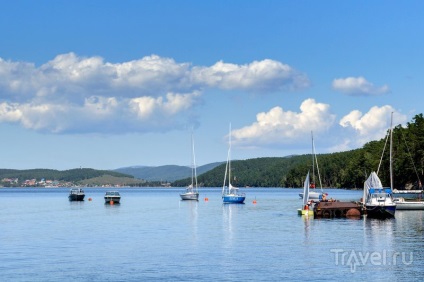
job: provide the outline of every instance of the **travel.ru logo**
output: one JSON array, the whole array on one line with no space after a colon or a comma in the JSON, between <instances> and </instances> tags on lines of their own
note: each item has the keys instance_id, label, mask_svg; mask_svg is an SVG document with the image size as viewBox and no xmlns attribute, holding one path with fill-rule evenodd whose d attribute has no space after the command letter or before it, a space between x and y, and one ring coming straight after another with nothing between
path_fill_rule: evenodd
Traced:
<instances>
[{"instance_id":1,"label":"travel.ru logo","mask_svg":"<svg viewBox=\"0 0 424 282\"><path fill-rule=\"evenodd\" d=\"M413 262L413 252L391 252L386 250L370 252L368 251L361 251L338 249L331 249L329 252L334 253L335 263L336 265L349 266L352 274L355 272L358 266L363 266L369 264L376 266L380 266L397 265L401 264L404 265L411 265Z\"/></svg>"}]
</instances>

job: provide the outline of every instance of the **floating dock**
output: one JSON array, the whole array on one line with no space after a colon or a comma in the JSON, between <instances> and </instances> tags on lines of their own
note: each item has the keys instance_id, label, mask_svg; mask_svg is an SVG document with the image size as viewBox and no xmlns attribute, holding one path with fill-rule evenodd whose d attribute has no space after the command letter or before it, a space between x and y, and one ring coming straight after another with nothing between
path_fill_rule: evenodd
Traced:
<instances>
[{"instance_id":1,"label":"floating dock","mask_svg":"<svg viewBox=\"0 0 424 282\"><path fill-rule=\"evenodd\" d=\"M364 213L362 206L358 202L329 201L320 201L315 203L314 210L313 208L315 218L334 218L355 217L361 217Z\"/></svg>"}]
</instances>

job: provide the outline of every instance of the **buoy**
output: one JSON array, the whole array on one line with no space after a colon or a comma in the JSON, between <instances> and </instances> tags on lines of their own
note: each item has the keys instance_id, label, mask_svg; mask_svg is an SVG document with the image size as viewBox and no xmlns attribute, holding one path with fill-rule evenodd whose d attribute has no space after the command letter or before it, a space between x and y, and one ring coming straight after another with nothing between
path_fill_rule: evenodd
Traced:
<instances>
[{"instance_id":1,"label":"buoy","mask_svg":"<svg viewBox=\"0 0 424 282\"><path fill-rule=\"evenodd\" d=\"M204 201L208 201L208 197L206 197L205 196Z\"/></svg>"},{"instance_id":2,"label":"buoy","mask_svg":"<svg viewBox=\"0 0 424 282\"><path fill-rule=\"evenodd\" d=\"M92 201L92 198L91 197L87 200Z\"/></svg>"},{"instance_id":3,"label":"buoy","mask_svg":"<svg viewBox=\"0 0 424 282\"><path fill-rule=\"evenodd\" d=\"M110 200L110 205L113 205L114 204L113 200Z\"/></svg>"},{"instance_id":4,"label":"buoy","mask_svg":"<svg viewBox=\"0 0 424 282\"><path fill-rule=\"evenodd\" d=\"M255 198L253 201L253 204L256 204L257 202Z\"/></svg>"},{"instance_id":5,"label":"buoy","mask_svg":"<svg viewBox=\"0 0 424 282\"><path fill-rule=\"evenodd\" d=\"M349 209L346 213L346 217L351 218L360 218L361 214L359 210L354 208Z\"/></svg>"}]
</instances>

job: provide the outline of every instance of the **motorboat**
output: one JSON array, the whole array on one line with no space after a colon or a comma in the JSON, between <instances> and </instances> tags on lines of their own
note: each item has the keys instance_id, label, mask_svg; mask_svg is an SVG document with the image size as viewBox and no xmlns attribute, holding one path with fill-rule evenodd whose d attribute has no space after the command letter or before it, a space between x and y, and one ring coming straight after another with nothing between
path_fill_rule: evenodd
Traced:
<instances>
[{"instance_id":1,"label":"motorboat","mask_svg":"<svg viewBox=\"0 0 424 282\"><path fill-rule=\"evenodd\" d=\"M68 197L70 202L71 201L82 201L84 200L85 194L82 188L71 188Z\"/></svg>"},{"instance_id":2,"label":"motorboat","mask_svg":"<svg viewBox=\"0 0 424 282\"><path fill-rule=\"evenodd\" d=\"M121 199L120 193L117 191L106 191L105 195L104 196L105 204L119 204Z\"/></svg>"}]
</instances>

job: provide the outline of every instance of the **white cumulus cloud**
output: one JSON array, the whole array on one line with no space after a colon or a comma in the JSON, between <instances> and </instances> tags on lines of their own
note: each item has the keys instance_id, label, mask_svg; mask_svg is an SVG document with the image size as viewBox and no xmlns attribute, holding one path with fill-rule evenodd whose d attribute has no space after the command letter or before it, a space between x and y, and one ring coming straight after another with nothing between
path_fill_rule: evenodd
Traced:
<instances>
[{"instance_id":1,"label":"white cumulus cloud","mask_svg":"<svg viewBox=\"0 0 424 282\"><path fill-rule=\"evenodd\" d=\"M378 140L382 138L386 135L387 131L390 127L390 118L393 111L393 126L407 122L407 116L400 113L396 111L393 107L389 105L379 107L377 106L372 107L368 112L364 114L357 110L352 111L341 119L339 123L342 127L346 128L350 128L354 130L357 134L356 142L354 142L356 146L365 144L367 142L374 140Z\"/></svg>"},{"instance_id":2,"label":"white cumulus cloud","mask_svg":"<svg viewBox=\"0 0 424 282\"><path fill-rule=\"evenodd\" d=\"M300 112L285 111L280 107L275 107L267 112L258 113L256 117L256 122L248 126L232 131L234 143L247 146L255 144L256 145L288 144L297 142L299 138L303 141L309 140L304 137L309 135L311 131L318 132L325 132L334 124L335 116L330 111L330 107L328 104L318 103L313 99L307 99L300 105Z\"/></svg>"},{"instance_id":3,"label":"white cumulus cloud","mask_svg":"<svg viewBox=\"0 0 424 282\"><path fill-rule=\"evenodd\" d=\"M192 76L193 82L206 85L209 87L215 87L223 89L241 89L256 92L278 91L284 89L294 90L308 87L310 83L308 78L305 75L298 72L289 66L273 60L266 59L262 61L255 61L246 65L240 65L225 63L221 61L210 67L197 67L193 68Z\"/></svg>"},{"instance_id":4,"label":"white cumulus cloud","mask_svg":"<svg viewBox=\"0 0 424 282\"><path fill-rule=\"evenodd\" d=\"M17 123L27 128L45 132L68 133L102 132L115 133L156 130L162 131L177 128L195 116L196 107L199 103L203 89L212 88L226 90L240 90L259 93L301 89L309 86L308 78L291 67L280 62L267 59L243 65L219 62L211 66L193 66L190 62L179 63L171 58L165 58L155 55L147 56L137 60L112 64L97 56L89 57L81 57L73 53L59 55L38 67L34 63L6 61L0 58L0 122Z\"/></svg>"},{"instance_id":5,"label":"white cumulus cloud","mask_svg":"<svg viewBox=\"0 0 424 282\"><path fill-rule=\"evenodd\" d=\"M386 85L379 87L374 86L373 84L369 82L363 77L348 77L344 78L334 79L332 85L333 89L344 93L350 95L358 96L361 95L365 96L370 95L378 95L388 93L390 88Z\"/></svg>"}]
</instances>

